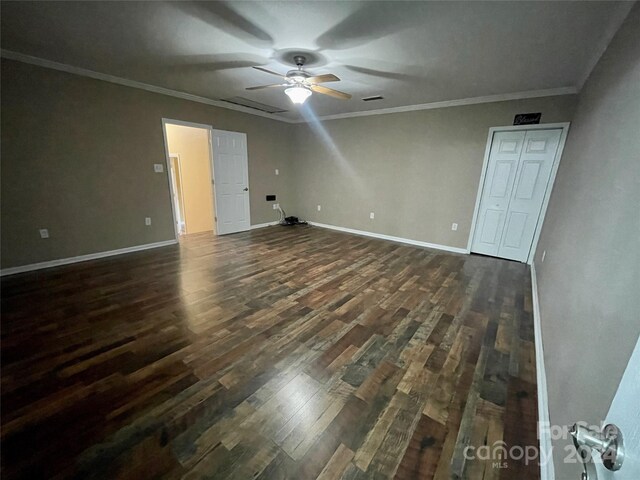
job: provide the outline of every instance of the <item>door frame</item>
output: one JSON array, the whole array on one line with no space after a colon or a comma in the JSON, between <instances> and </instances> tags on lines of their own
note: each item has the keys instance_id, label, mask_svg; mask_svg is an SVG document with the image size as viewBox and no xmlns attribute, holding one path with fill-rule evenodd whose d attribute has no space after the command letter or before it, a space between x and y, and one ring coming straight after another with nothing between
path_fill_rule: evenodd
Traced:
<instances>
[{"instance_id":1,"label":"door frame","mask_svg":"<svg viewBox=\"0 0 640 480\"><path fill-rule=\"evenodd\" d=\"M182 184L182 167L181 169L182 164L180 154L176 153L169 153L169 158L175 158L176 160L178 170L178 174L180 178L180 187L181 191L179 196L181 204L182 204L181 219L184 223L185 229L185 235L186 233L186 217L184 203L185 205L184 198L184 194ZM170 161L169 168L169 172L172 170ZM170 182L173 188L173 181Z\"/></svg>"},{"instance_id":2,"label":"door frame","mask_svg":"<svg viewBox=\"0 0 640 480\"><path fill-rule=\"evenodd\" d=\"M170 176L170 156L174 155L169 152L168 142L166 132L166 125L168 124L206 129L208 131L209 153L209 161L211 169L212 195L211 201L213 204L215 231L214 235L218 235L217 214L217 205L215 201L214 184L215 173L214 172L213 156L212 137L213 127L210 125L162 117L162 130L164 142L165 157L167 172L167 178L170 196L171 210L173 219L175 240L179 240L179 234L177 226L177 218L173 201L173 197L175 194Z\"/></svg>"},{"instance_id":3,"label":"door frame","mask_svg":"<svg viewBox=\"0 0 640 480\"><path fill-rule=\"evenodd\" d=\"M560 123L554 123L511 126L491 127L488 134L483 163L477 191L476 199L469 236L466 249L467 253L471 253L471 249L476 227L482 193L484 187L494 133L499 132L537 130L562 129L562 130L556 154L554 158L550 177L548 182L533 238L526 263L530 265L534 258L542 227L545 218L550 197L554 184L559 165L563 152L570 125L570 122L562 122Z\"/></svg>"}]
</instances>

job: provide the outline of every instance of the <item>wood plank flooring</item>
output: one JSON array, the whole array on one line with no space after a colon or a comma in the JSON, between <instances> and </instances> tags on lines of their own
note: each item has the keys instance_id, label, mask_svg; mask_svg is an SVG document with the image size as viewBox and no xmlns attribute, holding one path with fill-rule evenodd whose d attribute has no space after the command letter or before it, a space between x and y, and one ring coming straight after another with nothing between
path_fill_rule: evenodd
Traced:
<instances>
[{"instance_id":1,"label":"wood plank flooring","mask_svg":"<svg viewBox=\"0 0 640 480\"><path fill-rule=\"evenodd\" d=\"M229 236L196 235L184 239L180 245L9 277L2 279L2 471L4 479L21 478L350 479L537 479L538 463L521 460L467 459L469 448L505 442L506 447L536 445L536 382L529 272L525 265L487 257L457 255L308 227L272 227Z\"/></svg>"}]
</instances>

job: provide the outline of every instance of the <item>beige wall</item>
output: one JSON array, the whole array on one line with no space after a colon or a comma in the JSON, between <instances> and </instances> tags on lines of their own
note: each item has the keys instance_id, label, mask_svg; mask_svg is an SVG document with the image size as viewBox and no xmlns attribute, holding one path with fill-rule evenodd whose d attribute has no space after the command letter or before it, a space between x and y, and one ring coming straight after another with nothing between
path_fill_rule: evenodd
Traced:
<instances>
[{"instance_id":1,"label":"beige wall","mask_svg":"<svg viewBox=\"0 0 640 480\"><path fill-rule=\"evenodd\" d=\"M248 142L251 224L275 221L279 218L264 195L274 193L285 208L291 204L292 173L290 169L292 125L239 112L206 105L3 59L2 65L1 128L2 133L1 222L1 267L5 268L156 242L174 238L167 172L153 173L153 163L166 165L162 127L162 117L211 125L215 128L247 133ZM38 228L49 228L51 237L47 240L39 239ZM143 225L146 215L153 219L150 228ZM277 167L281 173L278 177L273 173Z\"/></svg>"},{"instance_id":2,"label":"beige wall","mask_svg":"<svg viewBox=\"0 0 640 480\"><path fill-rule=\"evenodd\" d=\"M501 102L327 121L318 126L297 125L297 151L294 165L296 182L296 215L312 221L466 249L472 219L489 127L512 125L515 113L542 112L543 123L571 121L575 100L575 95ZM451 231L451 223L458 223L458 231ZM369 220L370 211L375 213L375 220ZM319 203L323 210L316 211Z\"/></svg>"},{"instance_id":3,"label":"beige wall","mask_svg":"<svg viewBox=\"0 0 640 480\"><path fill-rule=\"evenodd\" d=\"M549 205L535 259L538 280L544 350L549 394L550 421L555 424L568 425L580 419L595 425L604 420L620 379L640 332L640 31L640 3L634 8L591 75L581 93ZM562 441L555 445L556 478L579 478L579 467L562 463L564 448L570 442ZM544 264L541 257L545 250L546 254Z\"/></svg>"},{"instance_id":4,"label":"beige wall","mask_svg":"<svg viewBox=\"0 0 640 480\"><path fill-rule=\"evenodd\" d=\"M462 248L466 247L489 126L511 125L515 113L541 111L545 123L571 120L575 96L548 97L323 122L328 137L304 124L293 125L3 59L2 96L2 268L10 267L139 245L174 238L167 173L153 173L153 163L165 163L161 118L167 118L211 125L218 129L246 132L248 137L251 224L275 221L278 216L264 196L273 193L287 213L314 221ZM38 228L49 228L51 239L39 239ZM152 227L144 226L145 216L152 216ZM456 232L450 230L454 221L460 226ZM24 131L37 131L36 136L24 135ZM371 211L375 212L375 220L368 219Z\"/></svg>"},{"instance_id":5,"label":"beige wall","mask_svg":"<svg viewBox=\"0 0 640 480\"><path fill-rule=\"evenodd\" d=\"M166 124L167 144L170 153L178 154L180 158L180 169L183 192L185 221L187 234L209 231L214 231L214 207L209 145L209 130L202 128L194 128L180 125Z\"/></svg>"}]
</instances>

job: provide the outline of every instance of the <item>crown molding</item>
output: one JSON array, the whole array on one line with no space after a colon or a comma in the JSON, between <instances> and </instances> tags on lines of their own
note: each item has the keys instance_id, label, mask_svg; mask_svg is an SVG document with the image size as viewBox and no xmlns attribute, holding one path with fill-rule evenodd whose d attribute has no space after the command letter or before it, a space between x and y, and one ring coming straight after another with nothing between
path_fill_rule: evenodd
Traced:
<instances>
[{"instance_id":1,"label":"crown molding","mask_svg":"<svg viewBox=\"0 0 640 480\"><path fill-rule=\"evenodd\" d=\"M356 112L352 112L333 115L319 116L318 119L323 121L375 115L380 115L441 108L453 107L487 103L552 96L578 94L578 88L572 86L549 89L528 91L485 96L420 104ZM298 123L307 123L306 119L295 122Z\"/></svg>"},{"instance_id":2,"label":"crown molding","mask_svg":"<svg viewBox=\"0 0 640 480\"><path fill-rule=\"evenodd\" d=\"M272 114L266 113L240 106L166 88L102 73L8 50L0 49L0 56L12 60L86 77L182 99L257 116L290 124L302 124L309 122L304 119L295 120ZM322 121L398 113L479 104L551 96L577 94L579 90L575 86L501 94L403 106L322 116L317 116L318 120Z\"/></svg>"},{"instance_id":3,"label":"crown molding","mask_svg":"<svg viewBox=\"0 0 640 480\"><path fill-rule=\"evenodd\" d=\"M0 57L55 70L95 79L142 90L173 97L235 111L279 121L287 123L296 123L296 121L275 115L220 101L158 86L110 75L41 58L24 54L10 50L0 49Z\"/></svg>"}]
</instances>

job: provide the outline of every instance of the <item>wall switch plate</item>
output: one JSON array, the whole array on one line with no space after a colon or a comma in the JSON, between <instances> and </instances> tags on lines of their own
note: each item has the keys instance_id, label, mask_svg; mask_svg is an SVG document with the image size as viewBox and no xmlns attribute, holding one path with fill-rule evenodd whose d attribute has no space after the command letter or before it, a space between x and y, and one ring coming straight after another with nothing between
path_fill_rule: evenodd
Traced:
<instances>
[{"instance_id":1,"label":"wall switch plate","mask_svg":"<svg viewBox=\"0 0 640 480\"><path fill-rule=\"evenodd\" d=\"M276 168L275 171L275 175L279 175L279 169Z\"/></svg>"},{"instance_id":2,"label":"wall switch plate","mask_svg":"<svg viewBox=\"0 0 640 480\"><path fill-rule=\"evenodd\" d=\"M46 239L49 238L49 234L48 229L40 229L39 232L40 236L42 239Z\"/></svg>"},{"instance_id":3,"label":"wall switch plate","mask_svg":"<svg viewBox=\"0 0 640 480\"><path fill-rule=\"evenodd\" d=\"M145 224L146 226L150 226L151 224L151 218L149 217L145 217Z\"/></svg>"},{"instance_id":4,"label":"wall switch plate","mask_svg":"<svg viewBox=\"0 0 640 480\"><path fill-rule=\"evenodd\" d=\"M457 231L458 227L458 224L456 223L452 223L451 228L452 231Z\"/></svg>"},{"instance_id":5,"label":"wall switch plate","mask_svg":"<svg viewBox=\"0 0 640 480\"><path fill-rule=\"evenodd\" d=\"M317 211L321 211L321 205L317 205Z\"/></svg>"},{"instance_id":6,"label":"wall switch plate","mask_svg":"<svg viewBox=\"0 0 640 480\"><path fill-rule=\"evenodd\" d=\"M162 164L154 164L154 172L157 173L162 173L164 171L163 166Z\"/></svg>"},{"instance_id":7,"label":"wall switch plate","mask_svg":"<svg viewBox=\"0 0 640 480\"><path fill-rule=\"evenodd\" d=\"M546 250L544 250L541 257L541 263L544 263L546 255Z\"/></svg>"},{"instance_id":8,"label":"wall switch plate","mask_svg":"<svg viewBox=\"0 0 640 480\"><path fill-rule=\"evenodd\" d=\"M374 219L375 218L375 214L374 212L370 212L370 219Z\"/></svg>"}]
</instances>

